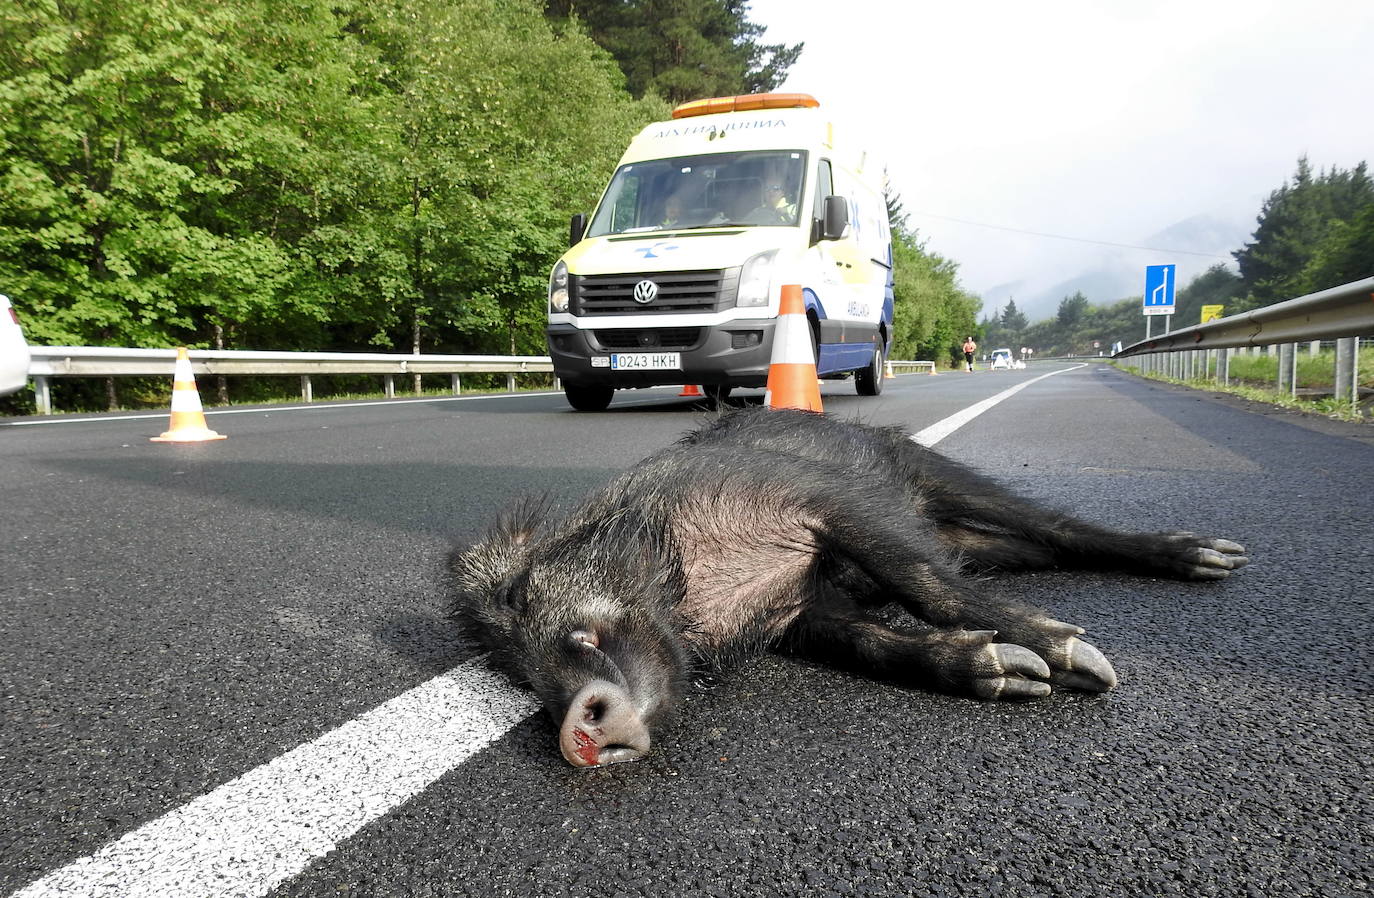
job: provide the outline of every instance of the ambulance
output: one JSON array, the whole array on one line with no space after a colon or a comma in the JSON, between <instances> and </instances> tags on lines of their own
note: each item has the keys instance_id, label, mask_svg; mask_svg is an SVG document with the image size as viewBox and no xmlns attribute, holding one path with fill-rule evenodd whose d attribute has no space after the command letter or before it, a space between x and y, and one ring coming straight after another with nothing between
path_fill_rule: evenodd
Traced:
<instances>
[{"instance_id":1,"label":"ambulance","mask_svg":"<svg viewBox=\"0 0 1374 898\"><path fill-rule=\"evenodd\" d=\"M569 249L554 266L549 283L547 337L554 368L571 406L580 411L604 411L617 390L669 384L699 385L707 397L718 402L733 389L765 386L783 285L801 285L821 377L853 377L859 395L879 394L894 321L892 255L881 165L861 148L851 146L811 95L774 93L697 100L675 108L670 121L648 125L631 142L593 213L572 216Z\"/></svg>"}]
</instances>

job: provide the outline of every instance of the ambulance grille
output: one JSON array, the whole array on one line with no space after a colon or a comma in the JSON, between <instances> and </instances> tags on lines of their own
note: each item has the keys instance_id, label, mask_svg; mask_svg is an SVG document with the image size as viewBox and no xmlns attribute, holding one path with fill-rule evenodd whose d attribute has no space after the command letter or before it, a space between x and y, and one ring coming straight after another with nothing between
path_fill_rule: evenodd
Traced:
<instances>
[{"instance_id":1,"label":"ambulance grille","mask_svg":"<svg viewBox=\"0 0 1374 898\"><path fill-rule=\"evenodd\" d=\"M720 270L659 272L627 274L570 276L571 312L582 315L654 314L715 312L735 307L740 268ZM633 295L636 285L645 280L653 281L657 286L657 296L649 303L636 302Z\"/></svg>"},{"instance_id":2,"label":"ambulance grille","mask_svg":"<svg viewBox=\"0 0 1374 898\"><path fill-rule=\"evenodd\" d=\"M598 329L594 331L596 339L602 348L609 350L682 350L695 348L700 339L701 328L691 327L636 329Z\"/></svg>"}]
</instances>

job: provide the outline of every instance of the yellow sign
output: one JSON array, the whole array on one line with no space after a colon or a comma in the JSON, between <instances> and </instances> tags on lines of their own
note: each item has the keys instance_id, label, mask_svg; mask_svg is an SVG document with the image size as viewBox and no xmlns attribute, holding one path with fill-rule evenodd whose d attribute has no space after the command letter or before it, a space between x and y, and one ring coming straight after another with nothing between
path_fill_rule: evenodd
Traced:
<instances>
[{"instance_id":1,"label":"yellow sign","mask_svg":"<svg viewBox=\"0 0 1374 898\"><path fill-rule=\"evenodd\" d=\"M1223 318L1224 305L1203 305L1201 308L1201 324L1211 320Z\"/></svg>"}]
</instances>

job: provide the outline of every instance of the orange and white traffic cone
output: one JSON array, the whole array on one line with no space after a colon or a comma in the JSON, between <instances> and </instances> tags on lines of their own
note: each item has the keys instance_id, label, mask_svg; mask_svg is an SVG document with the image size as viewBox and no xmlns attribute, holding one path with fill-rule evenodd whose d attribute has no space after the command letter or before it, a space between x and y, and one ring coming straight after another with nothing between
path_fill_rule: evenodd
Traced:
<instances>
[{"instance_id":1,"label":"orange and white traffic cone","mask_svg":"<svg viewBox=\"0 0 1374 898\"><path fill-rule=\"evenodd\" d=\"M823 411L809 325L806 317L801 285L787 285L782 287L780 309L773 337L773 344L764 403L767 408L791 408L819 412Z\"/></svg>"},{"instance_id":2,"label":"orange and white traffic cone","mask_svg":"<svg viewBox=\"0 0 1374 898\"><path fill-rule=\"evenodd\" d=\"M682 392L679 394L679 398L686 397L693 397L698 398L704 395L698 386L693 384L684 385Z\"/></svg>"},{"instance_id":3,"label":"orange and white traffic cone","mask_svg":"<svg viewBox=\"0 0 1374 898\"><path fill-rule=\"evenodd\" d=\"M884 379L896 379L893 368L892 363L889 359L886 363L885 368Z\"/></svg>"},{"instance_id":4,"label":"orange and white traffic cone","mask_svg":"<svg viewBox=\"0 0 1374 898\"><path fill-rule=\"evenodd\" d=\"M206 422L187 351L184 347L179 347L176 361L171 405L169 430L157 437L152 437L150 441L169 442L193 442L219 440L227 437L209 429Z\"/></svg>"}]
</instances>

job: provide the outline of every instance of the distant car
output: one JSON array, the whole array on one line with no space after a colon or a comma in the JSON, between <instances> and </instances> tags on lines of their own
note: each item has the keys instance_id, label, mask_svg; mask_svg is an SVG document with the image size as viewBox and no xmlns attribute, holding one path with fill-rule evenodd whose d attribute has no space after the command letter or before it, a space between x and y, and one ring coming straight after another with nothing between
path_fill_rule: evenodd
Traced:
<instances>
[{"instance_id":1,"label":"distant car","mask_svg":"<svg viewBox=\"0 0 1374 898\"><path fill-rule=\"evenodd\" d=\"M16 313L6 295L0 293L0 395L6 395L22 389L27 383L31 354Z\"/></svg>"},{"instance_id":2,"label":"distant car","mask_svg":"<svg viewBox=\"0 0 1374 898\"><path fill-rule=\"evenodd\" d=\"M993 369L1009 369L1014 367L1012 353L1009 348L1000 348L994 350L992 354L992 359L990 367Z\"/></svg>"}]
</instances>

